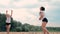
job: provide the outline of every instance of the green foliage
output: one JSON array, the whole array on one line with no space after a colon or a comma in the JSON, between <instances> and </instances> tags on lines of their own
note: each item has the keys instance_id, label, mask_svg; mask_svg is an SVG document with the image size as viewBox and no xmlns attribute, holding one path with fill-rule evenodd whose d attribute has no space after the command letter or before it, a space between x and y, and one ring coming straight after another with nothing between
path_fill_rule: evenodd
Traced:
<instances>
[{"instance_id":1,"label":"green foliage","mask_svg":"<svg viewBox=\"0 0 60 34\"><path fill-rule=\"evenodd\" d=\"M14 21L12 17L11 19L11 27L10 31L13 32L38 32L42 31L41 27L40 26L36 26L28 24L27 23L23 24L22 23L15 20ZM6 22L6 18L5 14L0 14L0 32L6 31L6 23L5 20ZM50 31L60 31L60 27L48 27L46 28Z\"/></svg>"}]
</instances>

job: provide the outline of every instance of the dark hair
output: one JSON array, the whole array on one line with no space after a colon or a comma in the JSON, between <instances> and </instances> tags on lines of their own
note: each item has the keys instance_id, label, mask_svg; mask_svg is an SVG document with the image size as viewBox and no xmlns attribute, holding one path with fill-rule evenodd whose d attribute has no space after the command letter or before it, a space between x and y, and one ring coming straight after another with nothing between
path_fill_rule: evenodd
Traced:
<instances>
[{"instance_id":1,"label":"dark hair","mask_svg":"<svg viewBox=\"0 0 60 34\"><path fill-rule=\"evenodd\" d=\"M45 11L45 8L44 7L40 7L41 12L42 11Z\"/></svg>"}]
</instances>

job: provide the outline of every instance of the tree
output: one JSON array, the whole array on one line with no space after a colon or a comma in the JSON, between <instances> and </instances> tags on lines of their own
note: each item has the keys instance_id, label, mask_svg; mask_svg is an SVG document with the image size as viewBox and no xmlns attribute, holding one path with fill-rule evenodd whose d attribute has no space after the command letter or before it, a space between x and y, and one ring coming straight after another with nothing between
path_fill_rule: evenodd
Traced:
<instances>
[{"instance_id":1,"label":"tree","mask_svg":"<svg viewBox=\"0 0 60 34\"><path fill-rule=\"evenodd\" d=\"M27 23L23 24L21 22L14 20L11 16L11 27L10 31L13 32L31 32L29 31L37 32L42 31L41 27L40 26L36 26L28 24ZM6 15L5 14L1 14L0 12L0 32L6 31L6 26L5 28L6 24ZM60 27L48 27L46 28L50 31L60 31Z\"/></svg>"}]
</instances>

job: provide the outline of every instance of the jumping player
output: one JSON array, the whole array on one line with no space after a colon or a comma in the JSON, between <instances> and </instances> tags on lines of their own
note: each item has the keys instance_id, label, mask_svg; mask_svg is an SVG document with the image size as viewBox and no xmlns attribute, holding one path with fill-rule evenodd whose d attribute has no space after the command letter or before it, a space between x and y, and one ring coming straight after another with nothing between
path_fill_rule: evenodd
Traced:
<instances>
[{"instance_id":1,"label":"jumping player","mask_svg":"<svg viewBox=\"0 0 60 34\"><path fill-rule=\"evenodd\" d=\"M46 8L42 7L40 9L39 16L40 14L39 20L42 20L42 25L41 26L44 33L44 34L48 33L46 34L49 34L48 30L46 29L46 25L48 22L48 20L45 16L45 12L44 14L45 9Z\"/></svg>"}]
</instances>

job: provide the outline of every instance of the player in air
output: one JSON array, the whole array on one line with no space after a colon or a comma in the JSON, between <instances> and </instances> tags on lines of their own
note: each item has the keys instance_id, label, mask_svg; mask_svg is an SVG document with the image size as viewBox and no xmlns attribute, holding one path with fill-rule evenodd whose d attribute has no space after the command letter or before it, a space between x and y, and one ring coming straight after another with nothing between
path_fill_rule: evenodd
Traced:
<instances>
[{"instance_id":1,"label":"player in air","mask_svg":"<svg viewBox=\"0 0 60 34\"><path fill-rule=\"evenodd\" d=\"M40 7L40 9L39 16L40 14L39 20L43 21L42 22L42 25L41 26L44 33L45 34L49 34L48 30L47 30L46 26L48 22L48 19L46 17L44 11L45 13L45 8L44 7Z\"/></svg>"}]
</instances>

